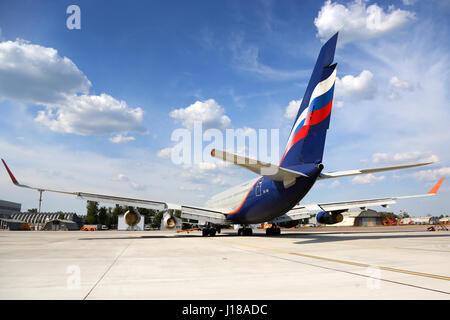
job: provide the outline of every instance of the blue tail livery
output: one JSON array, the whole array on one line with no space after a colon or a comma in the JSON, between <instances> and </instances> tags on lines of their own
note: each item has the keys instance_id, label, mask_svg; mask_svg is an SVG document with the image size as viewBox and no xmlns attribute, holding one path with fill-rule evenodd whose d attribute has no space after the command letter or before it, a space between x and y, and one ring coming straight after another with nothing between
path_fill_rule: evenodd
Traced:
<instances>
[{"instance_id":1,"label":"blue tail livery","mask_svg":"<svg viewBox=\"0 0 450 320\"><path fill-rule=\"evenodd\" d=\"M280 165L282 167L289 167L309 163L321 163L322 161L326 132L329 126L331 113L336 75L336 68L337 64L332 64L334 57L338 34L337 32L333 37L328 40L323 46L320 52L299 109L286 146Z\"/></svg>"}]
</instances>

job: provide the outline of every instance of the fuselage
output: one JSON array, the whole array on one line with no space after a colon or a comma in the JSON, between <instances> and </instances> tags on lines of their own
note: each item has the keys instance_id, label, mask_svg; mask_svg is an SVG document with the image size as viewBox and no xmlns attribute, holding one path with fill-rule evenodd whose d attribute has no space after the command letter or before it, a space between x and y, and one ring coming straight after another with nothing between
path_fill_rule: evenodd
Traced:
<instances>
[{"instance_id":1,"label":"fuselage","mask_svg":"<svg viewBox=\"0 0 450 320\"><path fill-rule=\"evenodd\" d=\"M287 188L284 187L283 182L274 181L266 177L261 177L250 180L235 187L229 189L210 198L205 204L206 207L213 208L226 214L228 220L237 224L252 224L266 222L284 214L294 207L309 191L315 182L321 170L318 166L313 164L301 166L301 172L305 173L308 177L303 177L297 178L295 184Z\"/></svg>"}]
</instances>

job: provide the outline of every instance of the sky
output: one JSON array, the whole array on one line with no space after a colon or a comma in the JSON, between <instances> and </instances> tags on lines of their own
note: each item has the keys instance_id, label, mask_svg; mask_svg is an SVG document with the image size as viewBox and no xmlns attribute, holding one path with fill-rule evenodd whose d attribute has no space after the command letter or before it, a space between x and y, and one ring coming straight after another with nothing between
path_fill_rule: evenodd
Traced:
<instances>
[{"instance_id":1,"label":"sky","mask_svg":"<svg viewBox=\"0 0 450 320\"><path fill-rule=\"evenodd\" d=\"M324 171L355 169L433 161L432 165L420 168L320 181L301 202L308 203L351 200L426 193L441 177L450 177L449 92L449 40L450 3L446 1L362 1L37 1L0 1L0 157L6 161L20 183L35 186L164 201L181 204L201 205L213 194L255 177L253 173L203 157L192 163L173 163L172 153L177 144L173 137L174 131L192 132L195 121L201 121L203 129L255 131L262 129L278 131L279 151L272 154L273 162L280 158L321 46L334 32L339 32L335 61L338 65L333 110L324 153ZM450 181L445 181L436 197L405 200L388 208L396 213L404 211L413 216L449 214ZM22 211L37 207L39 195L34 191L14 187L3 169L0 174L0 199L22 203ZM68 196L44 192L42 210L86 213L86 203ZM80 10L79 28L69 28L75 21L70 5L77 5ZM209 141L203 141L197 152L208 154Z\"/></svg>"}]
</instances>

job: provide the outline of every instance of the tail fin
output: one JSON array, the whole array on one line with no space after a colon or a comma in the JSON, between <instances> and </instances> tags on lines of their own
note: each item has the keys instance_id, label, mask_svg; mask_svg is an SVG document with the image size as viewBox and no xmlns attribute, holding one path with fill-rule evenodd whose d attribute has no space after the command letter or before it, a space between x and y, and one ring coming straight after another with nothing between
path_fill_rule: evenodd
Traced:
<instances>
[{"instance_id":1,"label":"tail fin","mask_svg":"<svg viewBox=\"0 0 450 320\"><path fill-rule=\"evenodd\" d=\"M305 93L300 106L295 122L290 134L280 166L284 167L288 167L306 163L318 163L322 162L322 158L327 130L329 126L333 97L336 74L336 64L332 64L334 57L338 33L331 37L322 47Z\"/></svg>"}]
</instances>

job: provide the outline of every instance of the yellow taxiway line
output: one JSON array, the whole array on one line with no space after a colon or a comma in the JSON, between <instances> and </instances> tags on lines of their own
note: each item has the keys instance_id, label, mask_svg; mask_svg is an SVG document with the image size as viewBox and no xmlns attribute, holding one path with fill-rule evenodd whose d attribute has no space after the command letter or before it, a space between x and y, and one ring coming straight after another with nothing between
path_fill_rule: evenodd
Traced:
<instances>
[{"instance_id":1,"label":"yellow taxiway line","mask_svg":"<svg viewBox=\"0 0 450 320\"><path fill-rule=\"evenodd\" d=\"M234 245L243 246L269 251L281 253L309 258L313 259L333 262L350 265L368 268L368 267L375 268L382 270L414 275L419 276L444 280L450 280L450 277L416 272L387 267L383 267L354 262L323 257L305 254L296 252L292 252L278 249L268 248L248 244L244 243L240 243L229 241L223 241Z\"/></svg>"}]
</instances>

